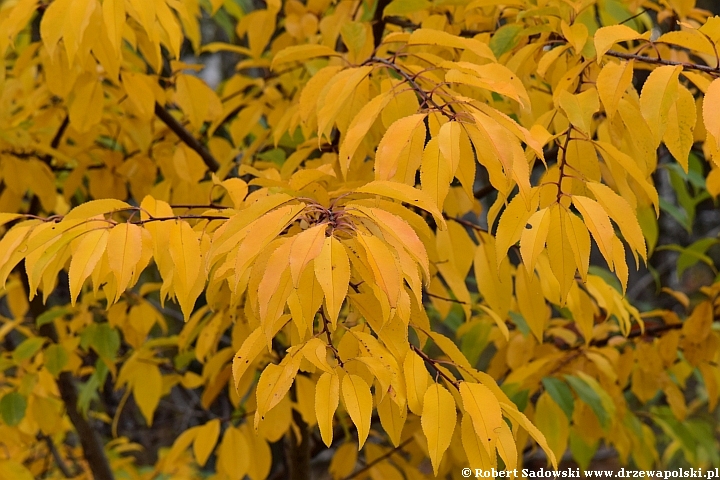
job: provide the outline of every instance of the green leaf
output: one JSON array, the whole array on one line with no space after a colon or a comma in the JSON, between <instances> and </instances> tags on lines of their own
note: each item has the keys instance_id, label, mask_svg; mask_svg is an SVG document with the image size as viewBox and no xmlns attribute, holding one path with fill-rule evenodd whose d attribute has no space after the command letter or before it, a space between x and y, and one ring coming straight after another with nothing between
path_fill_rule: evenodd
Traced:
<instances>
[{"instance_id":1,"label":"green leaf","mask_svg":"<svg viewBox=\"0 0 720 480\"><path fill-rule=\"evenodd\" d=\"M86 383L81 386L79 390L77 406L80 411L85 415L89 409L90 403L97 395L98 390L105 382L108 372L108 368L102 360L98 360L95 365L95 370Z\"/></svg>"},{"instance_id":2,"label":"green leaf","mask_svg":"<svg viewBox=\"0 0 720 480\"><path fill-rule=\"evenodd\" d=\"M36 323L37 327L41 327L42 325L50 323L54 321L55 319L64 315L67 313L67 309L63 308L58 308L56 307L51 309L44 312L36 318Z\"/></svg>"},{"instance_id":3,"label":"green leaf","mask_svg":"<svg viewBox=\"0 0 720 480\"><path fill-rule=\"evenodd\" d=\"M610 420L608 413L605 409L599 395L590 385L580 378L570 375L565 375L565 379L572 387L580 399L588 405L594 412L603 428L607 427Z\"/></svg>"},{"instance_id":4,"label":"green leaf","mask_svg":"<svg viewBox=\"0 0 720 480\"><path fill-rule=\"evenodd\" d=\"M55 377L56 377L67 363L69 359L69 354L63 345L53 344L46 349L44 353L45 366L50 373Z\"/></svg>"},{"instance_id":5,"label":"green leaf","mask_svg":"<svg viewBox=\"0 0 720 480\"><path fill-rule=\"evenodd\" d=\"M112 360L115 358L120 345L120 340L119 333L108 324L106 323L96 324L88 345L93 348L101 357L107 360Z\"/></svg>"},{"instance_id":6,"label":"green leaf","mask_svg":"<svg viewBox=\"0 0 720 480\"><path fill-rule=\"evenodd\" d=\"M518 41L518 34L522 31L523 27L520 25L513 24L509 25L504 25L497 30L491 39L489 45L494 55L498 58L503 54L515 47Z\"/></svg>"},{"instance_id":7,"label":"green leaf","mask_svg":"<svg viewBox=\"0 0 720 480\"><path fill-rule=\"evenodd\" d=\"M427 0L394 0L384 8L383 16L404 16L421 11L427 8L431 5Z\"/></svg>"},{"instance_id":8,"label":"green leaf","mask_svg":"<svg viewBox=\"0 0 720 480\"><path fill-rule=\"evenodd\" d=\"M461 337L461 350L464 356L467 358L471 365L476 365L480 357L480 356L487 346L489 337L492 327L489 322L482 322L478 321Z\"/></svg>"},{"instance_id":9,"label":"green leaf","mask_svg":"<svg viewBox=\"0 0 720 480\"><path fill-rule=\"evenodd\" d=\"M42 346L45 340L45 338L37 337L27 339L20 344L13 352L12 356L14 361L18 363L24 360L31 358Z\"/></svg>"},{"instance_id":10,"label":"green leaf","mask_svg":"<svg viewBox=\"0 0 720 480\"><path fill-rule=\"evenodd\" d=\"M585 443L583 439L572 429L570 433L569 445L573 457L582 470L586 470L594 456L598 446L598 442L596 441L591 444Z\"/></svg>"},{"instance_id":11,"label":"green leaf","mask_svg":"<svg viewBox=\"0 0 720 480\"><path fill-rule=\"evenodd\" d=\"M516 325L524 337L528 336L530 332L530 329L523 316L519 313L510 311L509 315L514 324Z\"/></svg>"},{"instance_id":12,"label":"green leaf","mask_svg":"<svg viewBox=\"0 0 720 480\"><path fill-rule=\"evenodd\" d=\"M542 381L543 386L550 396L560 407L569 419L571 420L574 409L574 399L570 388L560 379L553 377L545 377Z\"/></svg>"},{"instance_id":13,"label":"green leaf","mask_svg":"<svg viewBox=\"0 0 720 480\"><path fill-rule=\"evenodd\" d=\"M679 208L667 200L662 197L660 197L659 201L660 209L664 212L668 214L689 232L693 231L692 230L692 225L689 220L685 211Z\"/></svg>"},{"instance_id":14,"label":"green leaf","mask_svg":"<svg viewBox=\"0 0 720 480\"><path fill-rule=\"evenodd\" d=\"M17 392L11 392L0 398L0 415L5 424L12 427L18 425L25 415L27 404L25 397Z\"/></svg>"}]
</instances>

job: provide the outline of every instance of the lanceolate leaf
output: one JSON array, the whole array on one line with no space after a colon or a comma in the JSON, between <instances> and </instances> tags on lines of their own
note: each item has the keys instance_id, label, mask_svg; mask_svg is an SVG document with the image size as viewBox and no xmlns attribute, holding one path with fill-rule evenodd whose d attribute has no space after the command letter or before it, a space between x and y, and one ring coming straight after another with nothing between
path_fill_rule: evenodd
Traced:
<instances>
[{"instance_id":1,"label":"lanceolate leaf","mask_svg":"<svg viewBox=\"0 0 720 480\"><path fill-rule=\"evenodd\" d=\"M422 430L427 440L430 457L435 475L437 475L440 463L451 442L453 431L457 421L457 417L454 398L445 388L438 384L433 384L427 390L423 399L423 409L421 419Z\"/></svg>"}]
</instances>

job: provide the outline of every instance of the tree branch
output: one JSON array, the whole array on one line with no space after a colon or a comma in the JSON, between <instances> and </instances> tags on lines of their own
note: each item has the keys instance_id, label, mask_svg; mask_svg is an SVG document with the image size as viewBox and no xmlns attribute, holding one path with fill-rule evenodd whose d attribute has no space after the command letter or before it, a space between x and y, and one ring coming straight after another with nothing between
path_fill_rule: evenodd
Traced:
<instances>
[{"instance_id":1,"label":"tree branch","mask_svg":"<svg viewBox=\"0 0 720 480\"><path fill-rule=\"evenodd\" d=\"M177 135L182 142L199 154L203 161L211 172L216 172L219 168L219 163L205 147L162 106L158 103L155 103L155 113L157 117Z\"/></svg>"},{"instance_id":2,"label":"tree branch","mask_svg":"<svg viewBox=\"0 0 720 480\"><path fill-rule=\"evenodd\" d=\"M400 451L408 444L413 440L413 437L409 437L398 445L398 446L378 457L376 459L369 463L359 470L347 476L342 480L351 480L363 474L377 464L385 460L390 457L394 454Z\"/></svg>"},{"instance_id":3,"label":"tree branch","mask_svg":"<svg viewBox=\"0 0 720 480\"><path fill-rule=\"evenodd\" d=\"M681 66L686 69L696 70L718 76L720 75L720 69L704 65L661 59L663 58L655 58L634 54L620 52L612 50L608 50L605 55L628 60L637 60L646 63L671 66Z\"/></svg>"},{"instance_id":4,"label":"tree branch","mask_svg":"<svg viewBox=\"0 0 720 480\"><path fill-rule=\"evenodd\" d=\"M390 2L390 0L377 0L376 8L373 19L372 24L372 30L374 38L374 46L376 50L382 42L384 29L385 29L386 19L383 18L383 12L384 10Z\"/></svg>"},{"instance_id":5,"label":"tree branch","mask_svg":"<svg viewBox=\"0 0 720 480\"><path fill-rule=\"evenodd\" d=\"M51 437L47 435L43 434L39 434L37 437L45 442L50 452L58 467L62 473L65 478L72 478L76 476L65 463L57 448L53 442Z\"/></svg>"}]
</instances>

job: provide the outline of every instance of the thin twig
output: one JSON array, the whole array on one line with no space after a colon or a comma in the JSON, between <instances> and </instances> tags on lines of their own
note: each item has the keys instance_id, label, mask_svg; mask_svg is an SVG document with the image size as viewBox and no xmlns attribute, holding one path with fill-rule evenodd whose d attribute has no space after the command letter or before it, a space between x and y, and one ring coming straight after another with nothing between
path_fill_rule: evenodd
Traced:
<instances>
[{"instance_id":1,"label":"thin twig","mask_svg":"<svg viewBox=\"0 0 720 480\"><path fill-rule=\"evenodd\" d=\"M437 366L438 362L434 359L430 357L417 347L411 344L411 348L424 360L429 363L434 370L447 381L459 390L459 386L458 381L450 377L445 373Z\"/></svg>"},{"instance_id":2,"label":"thin twig","mask_svg":"<svg viewBox=\"0 0 720 480\"><path fill-rule=\"evenodd\" d=\"M215 216L209 215L177 215L179 216L161 217L156 217L129 223L133 223L135 225L144 225L142 224L158 221L168 221L181 219L198 220L202 219L211 221L216 220L229 220L230 217Z\"/></svg>"},{"instance_id":3,"label":"thin twig","mask_svg":"<svg viewBox=\"0 0 720 480\"><path fill-rule=\"evenodd\" d=\"M44 441L50 451L52 456L59 468L65 478L71 478L75 477L75 476L68 466L65 463L53 441L51 437L45 434L40 433L42 434L38 434L38 438Z\"/></svg>"},{"instance_id":4,"label":"thin twig","mask_svg":"<svg viewBox=\"0 0 720 480\"><path fill-rule=\"evenodd\" d=\"M443 215L445 219L454 221L464 226L475 230L481 232L488 233L487 229L484 228L472 222L456 217L449 216L447 215Z\"/></svg>"},{"instance_id":5,"label":"thin twig","mask_svg":"<svg viewBox=\"0 0 720 480\"><path fill-rule=\"evenodd\" d=\"M342 480L350 480L359 476L366 472L374 466L390 457L394 454L400 451L408 444L413 440L413 437L409 437L398 445L398 446L378 457L374 460L366 465L362 468L346 477Z\"/></svg>"},{"instance_id":6,"label":"thin twig","mask_svg":"<svg viewBox=\"0 0 720 480\"><path fill-rule=\"evenodd\" d=\"M654 58L641 55L608 50L605 55L623 59L640 61L646 63L673 66L681 66L686 69L696 70L714 75L720 75L720 69L708 66L686 62L682 62L670 60L666 60L661 58Z\"/></svg>"}]
</instances>

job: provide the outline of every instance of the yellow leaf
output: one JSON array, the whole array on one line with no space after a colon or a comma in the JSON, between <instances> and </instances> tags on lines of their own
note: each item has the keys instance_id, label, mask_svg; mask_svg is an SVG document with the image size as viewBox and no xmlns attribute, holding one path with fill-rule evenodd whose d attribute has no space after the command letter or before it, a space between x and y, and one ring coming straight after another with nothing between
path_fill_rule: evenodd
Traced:
<instances>
[{"instance_id":1,"label":"yellow leaf","mask_svg":"<svg viewBox=\"0 0 720 480\"><path fill-rule=\"evenodd\" d=\"M570 430L568 419L561 408L553 400L547 392L543 392L536 403L535 423L538 428L545 436L551 449L557 458L561 458L567 449Z\"/></svg>"},{"instance_id":2,"label":"yellow leaf","mask_svg":"<svg viewBox=\"0 0 720 480\"><path fill-rule=\"evenodd\" d=\"M308 44L297 45L286 47L275 55L271 63L271 69L275 69L280 64L291 62L301 62L313 58L324 56L341 56L336 51L324 45Z\"/></svg>"},{"instance_id":3,"label":"yellow leaf","mask_svg":"<svg viewBox=\"0 0 720 480\"><path fill-rule=\"evenodd\" d=\"M442 208L446 196L447 196L453 176L449 159L446 159L440 151L437 138L433 138L428 142L422 155L421 174L420 176L422 188L439 208Z\"/></svg>"},{"instance_id":4,"label":"yellow leaf","mask_svg":"<svg viewBox=\"0 0 720 480\"><path fill-rule=\"evenodd\" d=\"M69 19L72 4L74 0L60 0L50 3L41 18L40 29L40 34L43 41L44 45L50 56L54 56L54 51L59 41L63 34L63 29L68 22L73 21Z\"/></svg>"},{"instance_id":5,"label":"yellow leaf","mask_svg":"<svg viewBox=\"0 0 720 480\"><path fill-rule=\"evenodd\" d=\"M558 204L555 204L550 207L550 222L547 240L547 249L551 268L560 285L561 302L564 304L566 298L569 290L574 281L576 266L573 250L566 232L566 224L569 220L563 207Z\"/></svg>"},{"instance_id":6,"label":"yellow leaf","mask_svg":"<svg viewBox=\"0 0 720 480\"><path fill-rule=\"evenodd\" d=\"M323 247L327 225L321 224L309 228L296 236L293 240L289 256L289 266L294 288L298 288L298 283L301 277L301 274L309 262L319 255Z\"/></svg>"},{"instance_id":7,"label":"yellow leaf","mask_svg":"<svg viewBox=\"0 0 720 480\"><path fill-rule=\"evenodd\" d=\"M523 268L516 269L515 288L516 298L520 312L533 334L539 342L543 342L543 334L548 315L545 300L543 296L540 281L533 270L528 271Z\"/></svg>"},{"instance_id":8,"label":"yellow leaf","mask_svg":"<svg viewBox=\"0 0 720 480\"><path fill-rule=\"evenodd\" d=\"M640 100L640 106L641 112L654 136L655 144L659 144L664 134L667 124L670 107L677 101L679 84L678 77L683 68L679 66L661 66L652 71L643 85Z\"/></svg>"},{"instance_id":9,"label":"yellow leaf","mask_svg":"<svg viewBox=\"0 0 720 480\"><path fill-rule=\"evenodd\" d=\"M523 262L528 272L533 272L538 257L544 248L550 227L550 211L547 207L536 212L530 216L521 234L520 243L520 250Z\"/></svg>"},{"instance_id":10,"label":"yellow leaf","mask_svg":"<svg viewBox=\"0 0 720 480\"><path fill-rule=\"evenodd\" d=\"M366 79L374 67L368 66L360 66L362 67L350 68L339 73L329 83L323 103L319 102L317 114L318 128L318 142L324 136L329 139L331 129L342 109L348 107L347 103L361 82Z\"/></svg>"},{"instance_id":11,"label":"yellow leaf","mask_svg":"<svg viewBox=\"0 0 720 480\"><path fill-rule=\"evenodd\" d=\"M717 107L720 103L720 79L715 79L708 88L703 100L703 122L708 134L712 136L715 140L716 145L720 145L720 111Z\"/></svg>"},{"instance_id":12,"label":"yellow leaf","mask_svg":"<svg viewBox=\"0 0 720 480\"><path fill-rule=\"evenodd\" d=\"M503 421L500 426L499 430L497 432L498 436L497 449L505 464L505 471L513 471L517 468L518 462L518 451L513 433L507 423Z\"/></svg>"},{"instance_id":13,"label":"yellow leaf","mask_svg":"<svg viewBox=\"0 0 720 480\"><path fill-rule=\"evenodd\" d=\"M425 142L426 130L424 122L427 114L421 113L401 118L391 124L377 146L374 165L375 175L375 180L389 180L394 179L403 183L409 172L412 172L412 186L415 181L415 172L420 164L420 158ZM402 155L403 151L410 156L406 158ZM409 161L416 161L411 167Z\"/></svg>"},{"instance_id":14,"label":"yellow leaf","mask_svg":"<svg viewBox=\"0 0 720 480\"><path fill-rule=\"evenodd\" d=\"M446 62L442 66L446 68L452 68L445 74L445 81L452 83L459 83L488 90L513 99L526 108L530 106L530 100L524 85L515 73L505 66L501 64L494 63L483 65L478 65L468 62Z\"/></svg>"},{"instance_id":15,"label":"yellow leaf","mask_svg":"<svg viewBox=\"0 0 720 480\"><path fill-rule=\"evenodd\" d=\"M596 31L594 37L594 41L597 54L598 62L600 62L607 51L616 43L639 39L643 37L642 35L626 25L612 25L614 26L602 27Z\"/></svg>"},{"instance_id":16,"label":"yellow leaf","mask_svg":"<svg viewBox=\"0 0 720 480\"><path fill-rule=\"evenodd\" d=\"M351 443L347 442L340 444L331 459L329 467L329 472L335 480L344 478L350 475L355 469L357 465L358 451Z\"/></svg>"},{"instance_id":17,"label":"yellow leaf","mask_svg":"<svg viewBox=\"0 0 720 480\"><path fill-rule=\"evenodd\" d=\"M694 141L694 131L697 120L696 111L695 100L691 92L684 85L679 85L677 99L671 106L668 112L667 123L667 127L663 137L663 141L672 155L683 168L686 173L688 172L689 155Z\"/></svg>"},{"instance_id":18,"label":"yellow leaf","mask_svg":"<svg viewBox=\"0 0 720 480\"><path fill-rule=\"evenodd\" d=\"M128 203L115 199L103 199L101 200L93 200L82 204L74 208L63 217L63 222L68 222L76 220L83 220L102 214L111 213L122 210L128 210L132 208Z\"/></svg>"},{"instance_id":19,"label":"yellow leaf","mask_svg":"<svg viewBox=\"0 0 720 480\"><path fill-rule=\"evenodd\" d=\"M565 21L561 21L561 30L564 36L573 47L573 48L577 54L581 54L585 46L585 44L588 38L588 29L584 24L577 21L571 25L568 25Z\"/></svg>"},{"instance_id":20,"label":"yellow leaf","mask_svg":"<svg viewBox=\"0 0 720 480\"><path fill-rule=\"evenodd\" d=\"M123 71L122 76L122 81L123 87L131 102L134 107L138 117L145 121L149 121L155 116L155 97L152 87L152 80L147 76Z\"/></svg>"},{"instance_id":21,"label":"yellow leaf","mask_svg":"<svg viewBox=\"0 0 720 480\"><path fill-rule=\"evenodd\" d=\"M573 204L582 215L585 225L592 235L599 249L609 266L613 263L613 239L615 233L608 216L604 209L595 201L587 197L581 196L572 196Z\"/></svg>"},{"instance_id":22,"label":"yellow leaf","mask_svg":"<svg viewBox=\"0 0 720 480\"><path fill-rule=\"evenodd\" d=\"M319 70L307 83L300 96L299 103L299 109L300 117L304 123L308 123L311 117L315 112L319 96L327 85L342 68L341 66L328 66Z\"/></svg>"},{"instance_id":23,"label":"yellow leaf","mask_svg":"<svg viewBox=\"0 0 720 480\"><path fill-rule=\"evenodd\" d=\"M108 37L115 51L117 57L121 57L121 52L123 29L126 21L125 0L103 0L102 7L104 23Z\"/></svg>"},{"instance_id":24,"label":"yellow leaf","mask_svg":"<svg viewBox=\"0 0 720 480\"><path fill-rule=\"evenodd\" d=\"M103 114L104 100L103 86L99 78L93 75L86 73L79 77L73 89L74 96L68 112L71 123L76 130L81 133L87 133L93 127L100 123Z\"/></svg>"},{"instance_id":25,"label":"yellow leaf","mask_svg":"<svg viewBox=\"0 0 720 480\"><path fill-rule=\"evenodd\" d=\"M215 92L202 80L196 76L185 74L179 74L176 78L176 92L174 99L188 118L192 127L198 130L202 127L205 121L210 121L214 120L222 114L223 109L219 99Z\"/></svg>"},{"instance_id":26,"label":"yellow leaf","mask_svg":"<svg viewBox=\"0 0 720 480\"><path fill-rule=\"evenodd\" d=\"M665 33L655 40L656 43L665 43L687 49L694 52L701 53L714 57L715 53L713 41L704 35L700 31L693 29L684 29L686 30L673 31Z\"/></svg>"},{"instance_id":27,"label":"yellow leaf","mask_svg":"<svg viewBox=\"0 0 720 480\"><path fill-rule=\"evenodd\" d=\"M342 383L342 392L344 404L346 409L358 431L359 448L361 450L368 436L370 427L373 400L368 384L360 377L354 374L347 374L343 376Z\"/></svg>"},{"instance_id":28,"label":"yellow leaf","mask_svg":"<svg viewBox=\"0 0 720 480\"><path fill-rule=\"evenodd\" d=\"M619 238L613 236L613 269L621 283L623 295L625 294L629 274L626 260L625 249Z\"/></svg>"},{"instance_id":29,"label":"yellow leaf","mask_svg":"<svg viewBox=\"0 0 720 480\"><path fill-rule=\"evenodd\" d=\"M465 38L453 35L444 31L426 28L416 29L410 36L407 45L432 45L460 49L466 49L481 57L485 58L494 62L496 61L494 54L488 45L476 39Z\"/></svg>"},{"instance_id":30,"label":"yellow leaf","mask_svg":"<svg viewBox=\"0 0 720 480\"><path fill-rule=\"evenodd\" d=\"M438 146L442 155L449 164L449 169L452 177L454 176L460 162L460 136L462 127L460 123L455 121L451 121L442 125L438 133Z\"/></svg>"},{"instance_id":31,"label":"yellow leaf","mask_svg":"<svg viewBox=\"0 0 720 480\"><path fill-rule=\"evenodd\" d=\"M482 444L478 435L476 434L473 423L469 415L463 415L461 421L461 432L462 444L468 460L470 468L488 471L492 468L496 466L496 461L495 454L491 457Z\"/></svg>"},{"instance_id":32,"label":"yellow leaf","mask_svg":"<svg viewBox=\"0 0 720 480\"><path fill-rule=\"evenodd\" d=\"M307 341L301 352L305 358L318 368L325 372L333 372L333 369L328 362L327 357L327 353L328 345L317 337L314 337Z\"/></svg>"},{"instance_id":33,"label":"yellow leaf","mask_svg":"<svg viewBox=\"0 0 720 480\"><path fill-rule=\"evenodd\" d=\"M131 280L135 269L141 258L142 252L142 238L141 227L131 224L124 223L115 226L110 231L107 241L108 260L110 269L116 280L116 295L113 302L117 301Z\"/></svg>"},{"instance_id":34,"label":"yellow leaf","mask_svg":"<svg viewBox=\"0 0 720 480\"><path fill-rule=\"evenodd\" d=\"M235 258L228 258L229 265L234 265L235 275L232 286L236 294L242 293L238 290L242 277L261 251L282 231L287 227L304 208L304 204L284 206L264 215L248 225L237 235L244 238L233 254ZM208 252L208 258L212 255ZM253 233L248 235L249 231Z\"/></svg>"},{"instance_id":35,"label":"yellow leaf","mask_svg":"<svg viewBox=\"0 0 720 480\"><path fill-rule=\"evenodd\" d=\"M154 413L158 405L162 392L163 381L158 367L152 364L143 362L138 362L136 368L133 372L135 376L133 380L133 394L140 411L145 418L148 426L152 426Z\"/></svg>"},{"instance_id":36,"label":"yellow leaf","mask_svg":"<svg viewBox=\"0 0 720 480\"><path fill-rule=\"evenodd\" d=\"M390 438L392 443L396 447L400 445L402 432L407 416L407 410L406 406L400 407L387 395L385 398L377 402L377 409L379 418L384 429Z\"/></svg>"},{"instance_id":37,"label":"yellow leaf","mask_svg":"<svg viewBox=\"0 0 720 480\"><path fill-rule=\"evenodd\" d=\"M461 382L459 389L463 404L463 408L466 415L469 415L472 420L475 431L487 452L490 453L492 446L497 439L497 431L503 422L501 409L498 400L488 388L481 384L475 383Z\"/></svg>"},{"instance_id":38,"label":"yellow leaf","mask_svg":"<svg viewBox=\"0 0 720 480\"><path fill-rule=\"evenodd\" d=\"M379 238L373 235L358 235L356 238L363 247L366 254L367 260L377 284L387 296L391 308L396 308L402 285L402 273L397 259L385 242Z\"/></svg>"},{"instance_id":39,"label":"yellow leaf","mask_svg":"<svg viewBox=\"0 0 720 480\"><path fill-rule=\"evenodd\" d=\"M534 215L539 203L539 195L535 194L532 198L530 205L526 204L520 195L516 195L507 206L501 217L496 232L496 251L497 265L499 266L503 259L507 257L507 252L509 248L521 239L523 232L527 230L528 220Z\"/></svg>"},{"instance_id":40,"label":"yellow leaf","mask_svg":"<svg viewBox=\"0 0 720 480\"><path fill-rule=\"evenodd\" d=\"M341 242L332 236L325 239L320 254L314 259L314 266L316 278L322 289L325 296L326 313L330 322L335 326L337 322L340 309L347 294L348 285L350 278L350 263L346 252Z\"/></svg>"},{"instance_id":41,"label":"yellow leaf","mask_svg":"<svg viewBox=\"0 0 720 480\"><path fill-rule=\"evenodd\" d=\"M422 209L430 213L441 230L445 230L447 226L440 210L434 203L432 198L422 191L407 185L388 181L376 180L365 185L355 190L356 193L361 193L379 195L401 201Z\"/></svg>"},{"instance_id":42,"label":"yellow leaf","mask_svg":"<svg viewBox=\"0 0 720 480\"><path fill-rule=\"evenodd\" d=\"M634 62L632 61L617 63L611 62L605 65L598 75L596 83L597 90L606 112L608 118L612 119L617 110L618 103L632 82L634 67Z\"/></svg>"},{"instance_id":43,"label":"yellow leaf","mask_svg":"<svg viewBox=\"0 0 720 480\"><path fill-rule=\"evenodd\" d=\"M506 416L511 418L511 419L516 425L525 429L530 435L540 446L545 452L554 468L557 469L557 460L552 450L549 446L543 434L530 422L526 416L522 413L513 405L507 404L501 401L500 404L502 410Z\"/></svg>"},{"instance_id":44,"label":"yellow leaf","mask_svg":"<svg viewBox=\"0 0 720 480\"><path fill-rule=\"evenodd\" d=\"M411 350L406 355L403 365L403 373L406 384L407 401L408 407L413 413L419 416L422 414L422 407L425 393L431 381L431 379L423 361L415 352Z\"/></svg>"},{"instance_id":45,"label":"yellow leaf","mask_svg":"<svg viewBox=\"0 0 720 480\"><path fill-rule=\"evenodd\" d=\"M298 370L302 356L292 353L288 353L279 365L273 364L268 364L258 380L256 392L257 403L257 407L254 418L254 426L257 431L260 421L265 419L265 415L283 399L291 387Z\"/></svg>"},{"instance_id":46,"label":"yellow leaf","mask_svg":"<svg viewBox=\"0 0 720 480\"><path fill-rule=\"evenodd\" d=\"M262 329L259 327L252 331L245 340L233 358L232 367L232 371L235 387L237 388L240 381L250 365L262 351L266 344L264 341Z\"/></svg>"},{"instance_id":47,"label":"yellow leaf","mask_svg":"<svg viewBox=\"0 0 720 480\"><path fill-rule=\"evenodd\" d=\"M340 385L338 376L334 373L326 372L321 375L316 384L315 397L315 410L319 428L323 442L330 448L333 437L333 418L339 402L339 391Z\"/></svg>"},{"instance_id":48,"label":"yellow leaf","mask_svg":"<svg viewBox=\"0 0 720 480\"><path fill-rule=\"evenodd\" d=\"M500 263L499 269L496 259L495 246L492 237L488 236L484 236L483 241L476 249L473 265L479 291L485 301L496 314L503 320L506 318L510 305L512 294L512 281L507 257Z\"/></svg>"},{"instance_id":49,"label":"yellow leaf","mask_svg":"<svg viewBox=\"0 0 720 480\"><path fill-rule=\"evenodd\" d=\"M229 478L243 478L247 472L251 459L251 455L239 455L238 452L248 452L250 447L245 437L239 429L231 426L225 430L221 443L218 448L218 469L226 474Z\"/></svg>"},{"instance_id":50,"label":"yellow leaf","mask_svg":"<svg viewBox=\"0 0 720 480\"><path fill-rule=\"evenodd\" d=\"M400 217L380 208L367 207L357 204L347 204L348 211L351 208L360 212L370 218L382 229L383 233L394 237L407 251L420 266L424 272L426 280L430 278L428 255L424 245L414 230L405 220Z\"/></svg>"},{"instance_id":51,"label":"yellow leaf","mask_svg":"<svg viewBox=\"0 0 720 480\"><path fill-rule=\"evenodd\" d=\"M182 309L185 319L189 319L197 297L193 295L192 289L199 275L202 264L200 248L197 235L186 221L175 221L171 227L170 233L169 252L176 268L173 276L175 291Z\"/></svg>"},{"instance_id":52,"label":"yellow leaf","mask_svg":"<svg viewBox=\"0 0 720 480\"><path fill-rule=\"evenodd\" d=\"M503 319L495 312L489 308L484 305L478 305L478 307L490 316L492 320L496 323L506 341L509 340L509 330Z\"/></svg>"},{"instance_id":53,"label":"yellow leaf","mask_svg":"<svg viewBox=\"0 0 720 480\"><path fill-rule=\"evenodd\" d=\"M70 263L69 274L69 285L72 305L74 306L83 284L85 280L90 275L97 265L105 251L107 244L109 235L106 229L92 231L85 234L78 245Z\"/></svg>"},{"instance_id":54,"label":"yellow leaf","mask_svg":"<svg viewBox=\"0 0 720 480\"><path fill-rule=\"evenodd\" d=\"M590 249L590 236L587 228L581 219L563 208L560 211L564 219L563 225L565 234L567 238L575 260L575 264L584 283L587 278L587 273L589 265Z\"/></svg>"},{"instance_id":55,"label":"yellow leaf","mask_svg":"<svg viewBox=\"0 0 720 480\"><path fill-rule=\"evenodd\" d=\"M457 416L454 398L445 388L438 384L433 384L427 390L423 399L423 409L421 419L421 425L428 444L428 451L435 475L437 476L440 463L451 442L453 433L457 420Z\"/></svg>"},{"instance_id":56,"label":"yellow leaf","mask_svg":"<svg viewBox=\"0 0 720 480\"><path fill-rule=\"evenodd\" d=\"M655 207L656 212L659 216L659 198L657 190L653 186L645 173L639 167L637 161L608 142L599 141L594 143L602 152L603 156L608 163L615 162L614 166L625 170L630 176L641 188Z\"/></svg>"},{"instance_id":57,"label":"yellow leaf","mask_svg":"<svg viewBox=\"0 0 720 480\"><path fill-rule=\"evenodd\" d=\"M385 93L378 95L360 109L351 122L340 146L339 155L341 169L344 176L346 176L352 158L361 142L365 137L377 118L381 111L394 96L392 90Z\"/></svg>"},{"instance_id":58,"label":"yellow leaf","mask_svg":"<svg viewBox=\"0 0 720 480\"><path fill-rule=\"evenodd\" d=\"M220 419L214 419L199 427L195 427L198 429L193 442L193 451L196 461L201 467L205 465L210 455L213 451L217 442L220 432Z\"/></svg>"},{"instance_id":59,"label":"yellow leaf","mask_svg":"<svg viewBox=\"0 0 720 480\"><path fill-rule=\"evenodd\" d=\"M593 116L599 109L599 103L597 91L594 89L589 89L577 94L572 94L566 91L561 91L557 96L560 107L562 108L571 124L587 136L588 138L592 136L593 130Z\"/></svg>"},{"instance_id":60,"label":"yellow leaf","mask_svg":"<svg viewBox=\"0 0 720 480\"><path fill-rule=\"evenodd\" d=\"M598 202L610 217L618 226L625 240L631 247L636 252L644 259L646 258L646 246L644 237L636 215L629 203L622 197L607 186L599 183L591 182L586 184L588 188L595 196ZM612 257L616 258L614 252Z\"/></svg>"}]
</instances>

